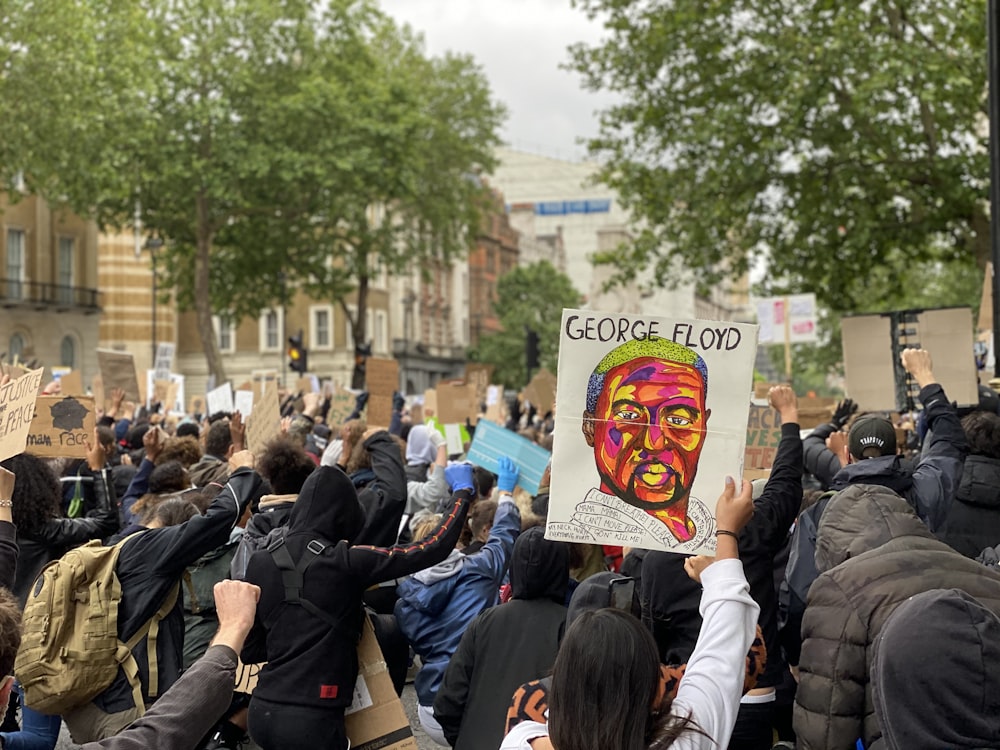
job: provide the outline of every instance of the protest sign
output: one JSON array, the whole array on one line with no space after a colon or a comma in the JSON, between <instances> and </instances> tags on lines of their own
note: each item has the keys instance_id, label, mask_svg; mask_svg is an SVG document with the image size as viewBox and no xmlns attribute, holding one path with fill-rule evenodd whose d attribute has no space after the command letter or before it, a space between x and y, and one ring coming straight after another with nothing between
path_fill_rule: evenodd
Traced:
<instances>
[{"instance_id":1,"label":"protest sign","mask_svg":"<svg viewBox=\"0 0 1000 750\"><path fill-rule=\"evenodd\" d=\"M555 375L545 369L541 369L532 379L523 392L524 397L537 409L539 416L543 416L551 411L556 401L557 380Z\"/></svg>"},{"instance_id":2,"label":"protest sign","mask_svg":"<svg viewBox=\"0 0 1000 750\"><path fill-rule=\"evenodd\" d=\"M454 423L449 423L444 425L444 432L446 440L446 449L449 456L453 456L463 453L465 449L462 426Z\"/></svg>"},{"instance_id":3,"label":"protest sign","mask_svg":"<svg viewBox=\"0 0 1000 750\"><path fill-rule=\"evenodd\" d=\"M931 354L934 376L943 388L948 398L961 406L978 405L978 382L973 354L974 346L973 325L970 307L923 310L918 316L917 330L919 345Z\"/></svg>"},{"instance_id":4,"label":"protest sign","mask_svg":"<svg viewBox=\"0 0 1000 750\"><path fill-rule=\"evenodd\" d=\"M260 455L269 442L280 433L280 411L277 387L268 387L259 401L255 403L252 415L246 420L246 447L256 455Z\"/></svg>"},{"instance_id":5,"label":"protest sign","mask_svg":"<svg viewBox=\"0 0 1000 750\"><path fill-rule=\"evenodd\" d=\"M478 405L475 386L465 384L443 383L437 386L436 393L437 410L435 415L442 424L457 423L465 424L467 418L475 425L478 413Z\"/></svg>"},{"instance_id":6,"label":"protest sign","mask_svg":"<svg viewBox=\"0 0 1000 750\"><path fill-rule=\"evenodd\" d=\"M837 400L829 397L800 397L798 401L799 424L802 429L812 429L828 422L832 419L836 406Z\"/></svg>"},{"instance_id":7,"label":"protest sign","mask_svg":"<svg viewBox=\"0 0 1000 750\"><path fill-rule=\"evenodd\" d=\"M35 411L26 443L25 451L41 457L58 457L85 458L87 454L87 443L93 440L96 423L94 398L67 396L39 396L35 404Z\"/></svg>"},{"instance_id":8,"label":"protest sign","mask_svg":"<svg viewBox=\"0 0 1000 750\"><path fill-rule=\"evenodd\" d=\"M24 451L34 416L36 398L42 383L44 368L37 368L0 387L0 462Z\"/></svg>"},{"instance_id":9,"label":"protest sign","mask_svg":"<svg viewBox=\"0 0 1000 750\"><path fill-rule=\"evenodd\" d=\"M252 414L254 403L252 390L238 390L234 392L234 411L238 411L245 419Z\"/></svg>"},{"instance_id":10,"label":"protest sign","mask_svg":"<svg viewBox=\"0 0 1000 750\"><path fill-rule=\"evenodd\" d=\"M437 402L437 391L433 389L429 389L424 392L423 411L423 416L425 420L436 415L438 407Z\"/></svg>"},{"instance_id":11,"label":"protest sign","mask_svg":"<svg viewBox=\"0 0 1000 750\"><path fill-rule=\"evenodd\" d=\"M891 331L892 321L888 316L873 315L843 317L841 321L842 341L844 360L846 395L857 403L862 411L895 409L896 403L895 370Z\"/></svg>"},{"instance_id":12,"label":"protest sign","mask_svg":"<svg viewBox=\"0 0 1000 750\"><path fill-rule=\"evenodd\" d=\"M337 386L330 398L330 408L327 415L327 424L332 428L342 425L354 411L357 397L354 393L342 387Z\"/></svg>"},{"instance_id":13,"label":"protest sign","mask_svg":"<svg viewBox=\"0 0 1000 750\"><path fill-rule=\"evenodd\" d=\"M188 413L192 415L196 415L205 416L205 398L201 396L192 396L189 402L188 409Z\"/></svg>"},{"instance_id":14,"label":"protest sign","mask_svg":"<svg viewBox=\"0 0 1000 750\"><path fill-rule=\"evenodd\" d=\"M542 476L551 458L551 454L543 448L529 440L513 432L486 420L481 420L477 426L467 456L469 462L483 467L496 474L499 470L498 459L503 456L508 456L518 465L520 472L518 484L533 496L538 493Z\"/></svg>"},{"instance_id":15,"label":"protest sign","mask_svg":"<svg viewBox=\"0 0 1000 750\"><path fill-rule=\"evenodd\" d=\"M103 383L103 379L100 374L93 376L91 383L92 392L97 408L103 409L105 406L105 395Z\"/></svg>"},{"instance_id":16,"label":"protest sign","mask_svg":"<svg viewBox=\"0 0 1000 750\"><path fill-rule=\"evenodd\" d=\"M398 391L399 375L399 369L398 362L394 359L376 358L368 358L366 364L366 384L369 395L366 420L369 426L375 426L388 427L392 417L392 407L393 395Z\"/></svg>"},{"instance_id":17,"label":"protest sign","mask_svg":"<svg viewBox=\"0 0 1000 750\"><path fill-rule=\"evenodd\" d=\"M547 537L567 541L613 544L691 554L714 554L714 506L728 476L741 476L757 339L757 326L723 321L682 320L564 309L562 317L555 436Z\"/></svg>"},{"instance_id":18,"label":"protest sign","mask_svg":"<svg viewBox=\"0 0 1000 750\"><path fill-rule=\"evenodd\" d=\"M506 425L506 405L503 398L503 387L498 385L490 385L487 390L485 415L487 419L497 424L502 425Z\"/></svg>"},{"instance_id":19,"label":"protest sign","mask_svg":"<svg viewBox=\"0 0 1000 750\"><path fill-rule=\"evenodd\" d=\"M993 329L993 266L992 262L987 262L986 267L981 295L977 328L981 331L988 331Z\"/></svg>"},{"instance_id":20,"label":"protest sign","mask_svg":"<svg viewBox=\"0 0 1000 750\"><path fill-rule=\"evenodd\" d=\"M115 387L124 390L126 400L139 404L142 402L133 355L129 352L101 349L97 349L96 351L105 394L110 393Z\"/></svg>"},{"instance_id":21,"label":"protest sign","mask_svg":"<svg viewBox=\"0 0 1000 750\"><path fill-rule=\"evenodd\" d=\"M815 343L817 339L817 310L815 293L809 293L762 299L756 302L759 330L758 342L762 344L789 343Z\"/></svg>"},{"instance_id":22,"label":"protest sign","mask_svg":"<svg viewBox=\"0 0 1000 750\"><path fill-rule=\"evenodd\" d=\"M227 382L210 391L206 395L206 400L209 417L210 416L220 412L230 413L234 412L233 390L230 382Z\"/></svg>"},{"instance_id":23,"label":"protest sign","mask_svg":"<svg viewBox=\"0 0 1000 750\"><path fill-rule=\"evenodd\" d=\"M255 404L260 402L263 394L272 387L277 388L278 384L278 374L276 370L255 370L251 372L251 390L253 391ZM246 389L241 386L241 390Z\"/></svg>"},{"instance_id":24,"label":"protest sign","mask_svg":"<svg viewBox=\"0 0 1000 750\"><path fill-rule=\"evenodd\" d=\"M490 384L495 367L491 365L483 363L467 363L465 367L465 372L464 379L467 384L475 387L477 407L486 400L487 390Z\"/></svg>"},{"instance_id":25,"label":"protest sign","mask_svg":"<svg viewBox=\"0 0 1000 750\"><path fill-rule=\"evenodd\" d=\"M175 345L172 343L159 343L157 349L154 364L154 380L169 380L173 362L175 350Z\"/></svg>"},{"instance_id":26,"label":"protest sign","mask_svg":"<svg viewBox=\"0 0 1000 750\"><path fill-rule=\"evenodd\" d=\"M72 370L60 377L60 391L61 395L80 396L87 395L83 386L82 374L77 370Z\"/></svg>"},{"instance_id":27,"label":"protest sign","mask_svg":"<svg viewBox=\"0 0 1000 750\"><path fill-rule=\"evenodd\" d=\"M146 370L146 391L151 397L152 403L161 403L164 413L170 413L181 416L185 414L185 376L179 374L167 372L166 378L157 379L155 370Z\"/></svg>"},{"instance_id":28,"label":"protest sign","mask_svg":"<svg viewBox=\"0 0 1000 750\"><path fill-rule=\"evenodd\" d=\"M780 414L770 406L750 405L747 431L746 446L744 454L744 476L748 469L769 469L773 465L774 459L781 436L781 421Z\"/></svg>"},{"instance_id":29,"label":"protest sign","mask_svg":"<svg viewBox=\"0 0 1000 750\"><path fill-rule=\"evenodd\" d=\"M309 375L298 378L295 388L296 393L317 393L320 391L318 378L313 375Z\"/></svg>"}]
</instances>

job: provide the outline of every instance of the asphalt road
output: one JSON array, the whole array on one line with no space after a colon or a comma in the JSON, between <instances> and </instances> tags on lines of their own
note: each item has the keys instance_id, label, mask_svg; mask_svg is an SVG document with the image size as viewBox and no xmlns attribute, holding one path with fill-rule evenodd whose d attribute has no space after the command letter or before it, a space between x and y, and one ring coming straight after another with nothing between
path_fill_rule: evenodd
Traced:
<instances>
[{"instance_id":1,"label":"asphalt road","mask_svg":"<svg viewBox=\"0 0 1000 750\"><path fill-rule=\"evenodd\" d=\"M404 690L402 701L415 736L419 750L441 750L441 748L428 738L425 733L421 730L416 710L416 695L412 685L407 685ZM71 742L69 734L64 725L56 750L69 750L78 747ZM251 744L244 750L259 750L256 745Z\"/></svg>"}]
</instances>

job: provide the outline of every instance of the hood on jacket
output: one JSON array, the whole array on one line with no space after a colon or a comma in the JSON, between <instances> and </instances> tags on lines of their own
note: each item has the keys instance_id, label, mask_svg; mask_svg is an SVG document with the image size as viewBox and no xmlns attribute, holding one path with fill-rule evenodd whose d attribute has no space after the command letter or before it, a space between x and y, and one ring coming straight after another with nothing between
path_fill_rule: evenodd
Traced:
<instances>
[{"instance_id":1,"label":"hood on jacket","mask_svg":"<svg viewBox=\"0 0 1000 750\"><path fill-rule=\"evenodd\" d=\"M259 538L267 536L272 530L286 526L297 495L266 495L261 498L257 512L252 515L245 528L247 534L252 537Z\"/></svg>"},{"instance_id":2,"label":"hood on jacket","mask_svg":"<svg viewBox=\"0 0 1000 750\"><path fill-rule=\"evenodd\" d=\"M973 597L957 589L938 589L921 593L900 604L886 622L874 644L871 677L875 710L888 750L937 750L941 748L1000 748L1000 619Z\"/></svg>"},{"instance_id":3,"label":"hood on jacket","mask_svg":"<svg viewBox=\"0 0 1000 750\"><path fill-rule=\"evenodd\" d=\"M342 470L336 467L319 467L309 475L300 492L297 501L293 504L288 523L288 535L303 534L318 535L333 543L342 540L352 541L365 524L365 515L352 482Z\"/></svg>"},{"instance_id":4,"label":"hood on jacket","mask_svg":"<svg viewBox=\"0 0 1000 750\"><path fill-rule=\"evenodd\" d=\"M466 558L460 551L453 550L443 562L415 574L401 582L397 588L399 600L404 602L415 610L430 616L436 616L442 614L451 602L456 588L461 580L459 574L463 569Z\"/></svg>"},{"instance_id":5,"label":"hood on jacket","mask_svg":"<svg viewBox=\"0 0 1000 750\"><path fill-rule=\"evenodd\" d=\"M832 490L841 490L851 485L858 484L878 485L890 489L899 494L903 494L912 487L912 471L902 461L899 455L889 455L857 461L842 468L834 477L830 485Z\"/></svg>"},{"instance_id":6,"label":"hood on jacket","mask_svg":"<svg viewBox=\"0 0 1000 750\"><path fill-rule=\"evenodd\" d=\"M965 504L994 509L1000 507L1000 459L977 455L971 455L966 458L955 498Z\"/></svg>"},{"instance_id":7,"label":"hood on jacket","mask_svg":"<svg viewBox=\"0 0 1000 750\"><path fill-rule=\"evenodd\" d=\"M874 549L898 537L911 536L934 537L906 500L891 490L879 485L854 484L832 496L819 522L815 555L817 570L822 573L835 567L845 561Z\"/></svg>"},{"instance_id":8,"label":"hood on jacket","mask_svg":"<svg viewBox=\"0 0 1000 750\"><path fill-rule=\"evenodd\" d=\"M429 432L431 428L425 425L415 425L411 429L407 438L406 458L408 466L425 465L432 464L436 460L437 450L431 441Z\"/></svg>"},{"instance_id":9,"label":"hood on jacket","mask_svg":"<svg viewBox=\"0 0 1000 750\"><path fill-rule=\"evenodd\" d=\"M511 578L512 598L525 600L549 598L561 604L565 602L569 579L569 557L568 548L565 543L545 539L543 527L533 527L519 535L514 545L511 561Z\"/></svg>"}]
</instances>

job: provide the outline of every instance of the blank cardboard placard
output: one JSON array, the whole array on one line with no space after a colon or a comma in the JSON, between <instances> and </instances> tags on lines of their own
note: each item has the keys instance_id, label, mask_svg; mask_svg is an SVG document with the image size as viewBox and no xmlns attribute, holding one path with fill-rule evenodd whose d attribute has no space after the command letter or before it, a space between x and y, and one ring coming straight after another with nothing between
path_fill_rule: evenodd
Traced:
<instances>
[{"instance_id":1,"label":"blank cardboard placard","mask_svg":"<svg viewBox=\"0 0 1000 750\"><path fill-rule=\"evenodd\" d=\"M438 410L437 397L437 391L434 389L429 389L424 392L423 413L423 417L425 420L436 415Z\"/></svg>"},{"instance_id":2,"label":"blank cardboard placard","mask_svg":"<svg viewBox=\"0 0 1000 750\"><path fill-rule=\"evenodd\" d=\"M142 398L137 377L134 358L131 353L112 350L96 349L105 394L109 393L115 388L121 388L125 393L125 400L141 404Z\"/></svg>"},{"instance_id":3,"label":"blank cardboard placard","mask_svg":"<svg viewBox=\"0 0 1000 750\"><path fill-rule=\"evenodd\" d=\"M861 411L890 411L896 408L895 375L892 347L891 318L878 315L842 317L841 324L845 374L845 389L848 396L857 403Z\"/></svg>"},{"instance_id":4,"label":"blank cardboard placard","mask_svg":"<svg viewBox=\"0 0 1000 750\"><path fill-rule=\"evenodd\" d=\"M491 382L493 373L495 369L493 365L482 363L468 363L465 367L465 374L464 379L467 384L475 386L477 403L481 404L486 400L487 390Z\"/></svg>"},{"instance_id":5,"label":"blank cardboard placard","mask_svg":"<svg viewBox=\"0 0 1000 750\"><path fill-rule=\"evenodd\" d=\"M25 451L41 457L57 457L86 458L88 441L92 441L96 424L95 403L93 398L68 396L39 396L35 404L35 413L27 439Z\"/></svg>"},{"instance_id":6,"label":"blank cardboard placard","mask_svg":"<svg viewBox=\"0 0 1000 750\"><path fill-rule=\"evenodd\" d=\"M234 392L234 411L238 411L244 418L248 417L252 414L254 405L253 394L252 390L238 390Z\"/></svg>"},{"instance_id":7,"label":"blank cardboard placard","mask_svg":"<svg viewBox=\"0 0 1000 750\"><path fill-rule=\"evenodd\" d=\"M917 328L920 345L931 354L934 376L943 388L949 400L956 402L960 407L978 404L978 382L973 349L974 345L973 324L970 307L928 310L919 314Z\"/></svg>"},{"instance_id":8,"label":"blank cardboard placard","mask_svg":"<svg viewBox=\"0 0 1000 750\"><path fill-rule=\"evenodd\" d=\"M464 424L468 418L474 425L478 414L478 407L475 386L466 384L439 384L436 393L437 411L435 415L442 424L455 423Z\"/></svg>"},{"instance_id":9,"label":"blank cardboard placard","mask_svg":"<svg viewBox=\"0 0 1000 750\"><path fill-rule=\"evenodd\" d=\"M85 396L86 392L83 385L82 373L78 370L73 370L60 377L60 391L62 395L77 396Z\"/></svg>"},{"instance_id":10,"label":"blank cardboard placard","mask_svg":"<svg viewBox=\"0 0 1000 750\"><path fill-rule=\"evenodd\" d=\"M280 433L280 411L277 387L268 387L259 401L255 403L252 415L246 420L246 446L250 451L259 456L270 441Z\"/></svg>"},{"instance_id":11,"label":"blank cardboard placard","mask_svg":"<svg viewBox=\"0 0 1000 750\"><path fill-rule=\"evenodd\" d=\"M543 368L534 376L523 392L525 398L536 408L539 415L543 416L552 410L556 399L557 380L555 375Z\"/></svg>"},{"instance_id":12,"label":"blank cardboard placard","mask_svg":"<svg viewBox=\"0 0 1000 750\"><path fill-rule=\"evenodd\" d=\"M0 461L24 452L35 413L35 402L42 383L44 367L28 372L0 387Z\"/></svg>"},{"instance_id":13,"label":"blank cardboard placard","mask_svg":"<svg viewBox=\"0 0 1000 750\"><path fill-rule=\"evenodd\" d=\"M377 358L368 358L366 364L366 384L369 395L366 420L369 426L375 426L388 427L392 417L392 402L394 393L398 390L399 378L399 365L395 359Z\"/></svg>"}]
</instances>

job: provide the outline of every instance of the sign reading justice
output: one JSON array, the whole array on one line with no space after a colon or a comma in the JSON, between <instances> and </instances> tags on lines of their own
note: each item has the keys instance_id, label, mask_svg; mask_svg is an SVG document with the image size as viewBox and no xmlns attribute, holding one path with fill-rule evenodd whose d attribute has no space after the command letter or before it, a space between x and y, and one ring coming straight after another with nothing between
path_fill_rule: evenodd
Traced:
<instances>
[{"instance_id":1,"label":"sign reading justice","mask_svg":"<svg viewBox=\"0 0 1000 750\"><path fill-rule=\"evenodd\" d=\"M592 311L563 310L559 360L556 421L547 538L569 541L611 544L691 554L714 554L714 505L723 488L725 475L740 478L747 434L748 413L757 336L756 326L718 321L674 320L650 316L606 315Z\"/></svg>"}]
</instances>

